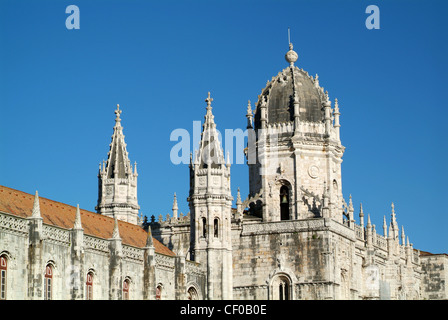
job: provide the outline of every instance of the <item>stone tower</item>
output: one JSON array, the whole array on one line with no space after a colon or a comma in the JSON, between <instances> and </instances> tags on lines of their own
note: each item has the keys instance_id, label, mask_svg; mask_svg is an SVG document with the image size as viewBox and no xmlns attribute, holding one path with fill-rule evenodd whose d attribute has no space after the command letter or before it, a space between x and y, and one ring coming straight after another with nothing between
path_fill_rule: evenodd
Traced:
<instances>
[{"instance_id":1,"label":"stone tower","mask_svg":"<svg viewBox=\"0 0 448 320\"><path fill-rule=\"evenodd\" d=\"M135 163L133 169L130 162L124 138L123 129L120 116L122 112L117 104L115 123L107 161L100 164L98 176L99 189L98 202L96 208L97 213L112 217L135 224L138 224L138 212L140 208L137 199L137 164Z\"/></svg>"},{"instance_id":2,"label":"stone tower","mask_svg":"<svg viewBox=\"0 0 448 320\"><path fill-rule=\"evenodd\" d=\"M207 274L206 299L232 299L232 256L231 233L231 211L232 199L230 185L230 163L225 161L222 148L219 141L211 105L212 99L208 93L206 112L199 148L195 153L195 157L190 162L190 184L189 201L191 225L190 254L193 260L202 264Z\"/></svg>"},{"instance_id":3,"label":"stone tower","mask_svg":"<svg viewBox=\"0 0 448 320\"><path fill-rule=\"evenodd\" d=\"M259 96L253 116L249 105L247 115L249 132L252 131L252 141L249 133L248 157L250 198L259 199L250 204L251 213L267 221L293 220L320 217L332 218L342 222L341 208L345 205L342 195L341 174L341 165L344 148L341 144L339 132L339 108L337 100L333 109L327 92L319 85L318 76L314 78L305 71L294 65L298 57L291 43L285 57L289 65L269 81Z\"/></svg>"}]
</instances>

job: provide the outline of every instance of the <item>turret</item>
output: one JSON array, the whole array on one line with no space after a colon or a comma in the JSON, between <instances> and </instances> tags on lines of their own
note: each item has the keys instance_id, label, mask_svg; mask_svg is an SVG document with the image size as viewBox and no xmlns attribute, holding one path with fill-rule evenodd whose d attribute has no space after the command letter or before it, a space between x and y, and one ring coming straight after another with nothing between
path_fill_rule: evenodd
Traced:
<instances>
[{"instance_id":1,"label":"turret","mask_svg":"<svg viewBox=\"0 0 448 320\"><path fill-rule=\"evenodd\" d=\"M98 213L111 217L117 216L118 219L132 223L137 225L139 220L138 215L139 207L137 199L137 163L132 167L126 147L125 138L121 124L121 111L119 105L117 105L115 123L113 130L112 140L108 154L108 159L100 168L98 176L99 184L99 193L97 206L95 208Z\"/></svg>"},{"instance_id":2,"label":"turret","mask_svg":"<svg viewBox=\"0 0 448 320\"><path fill-rule=\"evenodd\" d=\"M233 199L230 187L230 162L225 163L223 151L219 141L211 105L212 99L208 92L205 120L198 151L190 168L190 195L188 199L192 223L191 228L191 240L190 257L201 264L205 269L207 275L206 294L206 299L232 299L232 256L231 233L231 208Z\"/></svg>"}]
</instances>

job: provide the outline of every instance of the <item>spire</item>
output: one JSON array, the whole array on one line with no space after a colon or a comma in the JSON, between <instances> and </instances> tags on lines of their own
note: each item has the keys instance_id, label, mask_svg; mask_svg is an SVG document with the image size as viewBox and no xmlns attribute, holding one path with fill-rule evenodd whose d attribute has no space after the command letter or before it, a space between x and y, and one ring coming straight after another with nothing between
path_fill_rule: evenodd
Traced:
<instances>
[{"instance_id":1,"label":"spire","mask_svg":"<svg viewBox=\"0 0 448 320\"><path fill-rule=\"evenodd\" d=\"M335 103L333 115L334 115L334 127L336 130L336 137L339 141L340 137L340 124L339 120L340 114L338 104L338 99L335 99Z\"/></svg>"},{"instance_id":2,"label":"spire","mask_svg":"<svg viewBox=\"0 0 448 320\"><path fill-rule=\"evenodd\" d=\"M35 195L33 207L32 212L32 217L35 218L41 218L40 206L39 201L38 191L36 189Z\"/></svg>"},{"instance_id":3,"label":"spire","mask_svg":"<svg viewBox=\"0 0 448 320\"><path fill-rule=\"evenodd\" d=\"M74 225L73 228L74 229L80 230L84 229L82 227L80 211L79 204L77 204L75 219Z\"/></svg>"},{"instance_id":4,"label":"spire","mask_svg":"<svg viewBox=\"0 0 448 320\"><path fill-rule=\"evenodd\" d=\"M114 213L114 227L112 235L113 240L114 239L120 239L119 229L117 216Z\"/></svg>"},{"instance_id":5,"label":"spire","mask_svg":"<svg viewBox=\"0 0 448 320\"><path fill-rule=\"evenodd\" d=\"M325 133L325 135L328 137L330 135L331 119L331 102L329 98L328 91L326 91L325 94L325 100L322 104L324 113Z\"/></svg>"},{"instance_id":6,"label":"spire","mask_svg":"<svg viewBox=\"0 0 448 320\"><path fill-rule=\"evenodd\" d=\"M404 226L402 226L401 235L401 239L403 247L405 244L405 235Z\"/></svg>"},{"instance_id":7,"label":"spire","mask_svg":"<svg viewBox=\"0 0 448 320\"><path fill-rule=\"evenodd\" d=\"M387 237L387 228L386 217L384 214L383 221L383 234L386 239Z\"/></svg>"},{"instance_id":8,"label":"spire","mask_svg":"<svg viewBox=\"0 0 448 320\"><path fill-rule=\"evenodd\" d=\"M205 121L203 125L203 130L201 134L200 148L198 154L200 158L194 160L199 160L202 166L216 166L225 163L223 152L219 140L218 132L217 132L212 111L211 103L214 99L210 97L210 92L208 92L208 97L204 100L207 104L206 110Z\"/></svg>"},{"instance_id":9,"label":"spire","mask_svg":"<svg viewBox=\"0 0 448 320\"><path fill-rule=\"evenodd\" d=\"M149 225L148 230L146 243L146 247L154 247L153 239L151 231L151 227Z\"/></svg>"},{"instance_id":10,"label":"spire","mask_svg":"<svg viewBox=\"0 0 448 320\"><path fill-rule=\"evenodd\" d=\"M392 201L391 208L391 221L389 229L389 237L391 237L398 240L398 233L399 235L398 225L396 220L396 216L394 207L394 203Z\"/></svg>"},{"instance_id":11,"label":"spire","mask_svg":"<svg viewBox=\"0 0 448 320\"><path fill-rule=\"evenodd\" d=\"M240 192L240 190L238 187L237 192L237 198L236 203L237 205L241 205L242 204Z\"/></svg>"},{"instance_id":12,"label":"spire","mask_svg":"<svg viewBox=\"0 0 448 320\"><path fill-rule=\"evenodd\" d=\"M252 110L251 108L251 104L250 100L248 100L247 111L246 117L247 119L247 129L253 128L252 124L253 116Z\"/></svg>"},{"instance_id":13,"label":"spire","mask_svg":"<svg viewBox=\"0 0 448 320\"><path fill-rule=\"evenodd\" d=\"M113 129L112 141L110 145L110 149L108 153L108 158L106 164L106 168L107 178L112 178L116 177L121 178L127 178L132 171L124 138L123 129L121 125L121 116L122 110L120 110L118 103L115 112L116 116L115 121L115 125Z\"/></svg>"},{"instance_id":14,"label":"spire","mask_svg":"<svg viewBox=\"0 0 448 320\"><path fill-rule=\"evenodd\" d=\"M178 218L178 207L176 193L174 193L173 207L172 208L173 214L173 218L176 219Z\"/></svg>"},{"instance_id":15,"label":"spire","mask_svg":"<svg viewBox=\"0 0 448 320\"><path fill-rule=\"evenodd\" d=\"M359 215L361 228L362 227L364 226L364 215L363 210L362 203L360 203L360 210Z\"/></svg>"}]
</instances>

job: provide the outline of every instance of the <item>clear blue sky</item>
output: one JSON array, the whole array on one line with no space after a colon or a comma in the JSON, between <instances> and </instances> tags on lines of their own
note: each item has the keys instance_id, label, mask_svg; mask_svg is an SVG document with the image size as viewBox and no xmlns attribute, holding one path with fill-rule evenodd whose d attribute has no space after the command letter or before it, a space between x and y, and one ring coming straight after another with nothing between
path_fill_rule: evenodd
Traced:
<instances>
[{"instance_id":1,"label":"clear blue sky","mask_svg":"<svg viewBox=\"0 0 448 320\"><path fill-rule=\"evenodd\" d=\"M122 123L131 160L138 162L139 177L138 196L142 213L147 216L171 213L173 193L177 192L180 212L188 213L189 170L187 165L175 165L170 162L170 151L176 142L170 141L170 133L177 128L192 130L192 121L203 121L207 91L212 93L215 119L219 130L245 128L247 99L255 102L267 80L287 66L284 55L288 48L287 27L291 27L291 39L299 56L296 65L319 77L320 83L329 93L331 99L338 98L341 111L341 139L346 148L343 165L343 192L346 199L352 194L357 216L360 201L381 234L383 215L390 221L390 204L394 201L399 226L403 225L415 248L436 253L448 252L447 161L447 112L446 90L448 71L447 65L448 5L445 1L197 1L10 1L0 0L0 147L0 184L31 193L37 189L42 196L93 211L97 200L97 172L99 162L106 159L114 122L116 103L122 106ZM247 166L234 164L232 168L232 188L234 197L239 186L245 198L248 192ZM380 30L367 30L365 7L375 3L380 9ZM73 3L80 8L80 30L67 30L65 8Z\"/></svg>"}]
</instances>

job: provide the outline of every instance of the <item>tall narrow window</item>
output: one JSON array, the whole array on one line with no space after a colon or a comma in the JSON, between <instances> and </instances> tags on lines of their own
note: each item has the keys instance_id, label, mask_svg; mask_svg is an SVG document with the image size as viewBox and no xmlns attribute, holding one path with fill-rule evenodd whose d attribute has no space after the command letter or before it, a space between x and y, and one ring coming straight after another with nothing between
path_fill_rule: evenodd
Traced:
<instances>
[{"instance_id":1,"label":"tall narrow window","mask_svg":"<svg viewBox=\"0 0 448 320\"><path fill-rule=\"evenodd\" d=\"M288 220L290 219L289 208L290 207L289 202L289 191L287 186L282 186L280 190L280 206L281 220Z\"/></svg>"},{"instance_id":2,"label":"tall narrow window","mask_svg":"<svg viewBox=\"0 0 448 320\"><path fill-rule=\"evenodd\" d=\"M283 282L282 280L279 285L279 300L289 300L289 287L287 282Z\"/></svg>"},{"instance_id":3,"label":"tall narrow window","mask_svg":"<svg viewBox=\"0 0 448 320\"><path fill-rule=\"evenodd\" d=\"M219 234L219 223L217 218L215 218L214 221L214 237L217 238L218 238Z\"/></svg>"},{"instance_id":4,"label":"tall narrow window","mask_svg":"<svg viewBox=\"0 0 448 320\"><path fill-rule=\"evenodd\" d=\"M156 289L156 300L161 300L162 296L162 286L160 285L158 285Z\"/></svg>"},{"instance_id":5,"label":"tall narrow window","mask_svg":"<svg viewBox=\"0 0 448 320\"><path fill-rule=\"evenodd\" d=\"M5 256L1 256L0 259L0 300L6 300L6 293L7 287L6 289L7 273L7 260Z\"/></svg>"},{"instance_id":6,"label":"tall narrow window","mask_svg":"<svg viewBox=\"0 0 448 320\"><path fill-rule=\"evenodd\" d=\"M129 291L130 283L129 279L125 279L127 280L124 280L123 285L123 300L129 300Z\"/></svg>"},{"instance_id":7,"label":"tall narrow window","mask_svg":"<svg viewBox=\"0 0 448 320\"><path fill-rule=\"evenodd\" d=\"M45 296L45 300L51 300L52 298L52 283L53 269L51 265L47 265L46 267L45 276Z\"/></svg>"},{"instance_id":8,"label":"tall narrow window","mask_svg":"<svg viewBox=\"0 0 448 320\"><path fill-rule=\"evenodd\" d=\"M204 239L207 235L207 227L206 218L202 218L202 237L204 237Z\"/></svg>"},{"instance_id":9,"label":"tall narrow window","mask_svg":"<svg viewBox=\"0 0 448 320\"><path fill-rule=\"evenodd\" d=\"M93 300L93 274L94 273L90 272L87 274L86 289L86 299L89 300Z\"/></svg>"}]
</instances>

